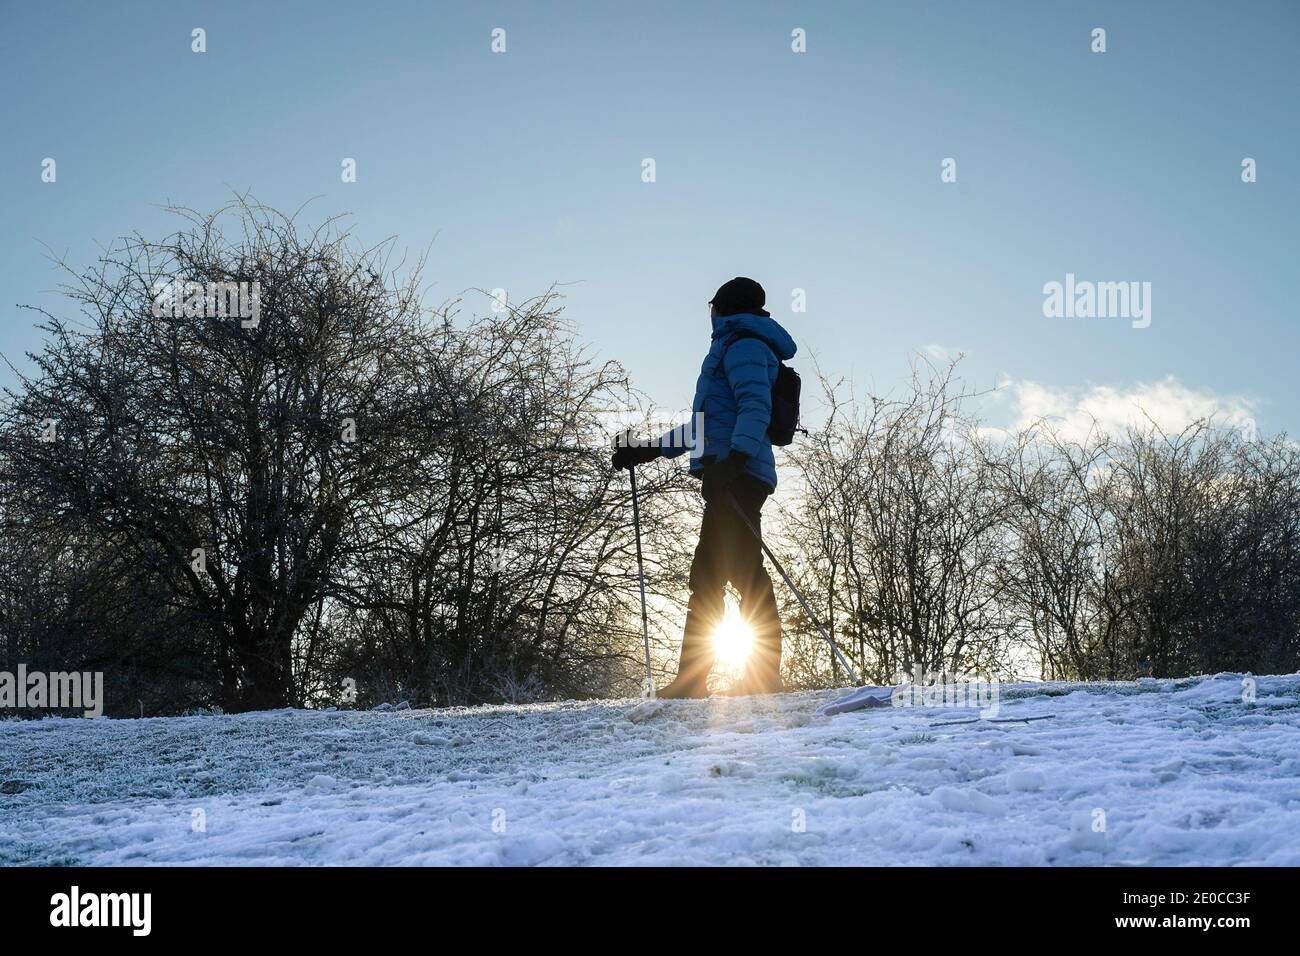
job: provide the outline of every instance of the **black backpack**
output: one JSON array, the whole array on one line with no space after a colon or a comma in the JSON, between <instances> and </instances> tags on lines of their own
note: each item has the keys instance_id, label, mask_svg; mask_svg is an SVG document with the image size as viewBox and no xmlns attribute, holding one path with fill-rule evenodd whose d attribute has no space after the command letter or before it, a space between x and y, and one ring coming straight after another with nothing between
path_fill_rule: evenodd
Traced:
<instances>
[{"instance_id":1,"label":"black backpack","mask_svg":"<svg viewBox=\"0 0 1300 956\"><path fill-rule=\"evenodd\" d=\"M792 444L796 432L804 430L799 428L801 380L797 372L778 359L777 375L771 390L771 415L767 436L773 445L783 447ZM723 359L728 348L740 339L753 338L768 344L762 337L751 332L739 331L731 335L724 344ZM721 359L718 365L718 374L724 374Z\"/></svg>"}]
</instances>

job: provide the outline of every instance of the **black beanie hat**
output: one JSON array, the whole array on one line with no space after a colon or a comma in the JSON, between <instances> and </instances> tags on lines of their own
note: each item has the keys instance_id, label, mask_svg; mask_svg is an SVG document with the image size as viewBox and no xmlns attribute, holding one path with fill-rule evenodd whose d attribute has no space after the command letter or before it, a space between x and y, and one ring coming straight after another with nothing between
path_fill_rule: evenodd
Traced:
<instances>
[{"instance_id":1,"label":"black beanie hat","mask_svg":"<svg viewBox=\"0 0 1300 956\"><path fill-rule=\"evenodd\" d=\"M765 291L759 283L747 277L736 277L721 285L710 302L719 317L748 313L766 316L770 314L764 310L765 300Z\"/></svg>"}]
</instances>

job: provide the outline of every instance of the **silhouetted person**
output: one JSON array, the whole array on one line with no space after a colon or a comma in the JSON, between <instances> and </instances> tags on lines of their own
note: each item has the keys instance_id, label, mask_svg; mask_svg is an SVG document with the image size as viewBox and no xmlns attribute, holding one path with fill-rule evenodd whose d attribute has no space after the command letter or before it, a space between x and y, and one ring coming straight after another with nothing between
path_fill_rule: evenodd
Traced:
<instances>
[{"instance_id":1,"label":"silhouetted person","mask_svg":"<svg viewBox=\"0 0 1300 956\"><path fill-rule=\"evenodd\" d=\"M768 429L772 412L771 392L780 361L791 358L797 349L792 337L764 310L765 292L755 280L739 277L722 284L711 301L712 338L698 377L692 411L702 418L702 450L691 458L690 473L700 478L705 507L700 534L689 576L690 597L677 677L657 694L666 698L704 697L713 660L713 633L723 618L725 587L729 581L741 595L741 611L755 639L737 693L771 693L780 691L781 628L771 581L764 567L760 542L736 513L737 503L756 530L761 530L761 508L778 483ZM676 458L688 450L686 443L669 437L687 432L678 428L656 443L631 443L614 450L614 467L625 468L661 457Z\"/></svg>"}]
</instances>

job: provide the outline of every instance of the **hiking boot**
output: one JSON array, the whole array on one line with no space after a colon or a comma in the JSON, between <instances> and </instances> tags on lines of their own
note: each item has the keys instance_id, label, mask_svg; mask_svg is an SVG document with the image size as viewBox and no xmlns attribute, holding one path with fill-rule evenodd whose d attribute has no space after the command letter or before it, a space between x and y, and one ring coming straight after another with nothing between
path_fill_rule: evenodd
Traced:
<instances>
[{"instance_id":1,"label":"hiking boot","mask_svg":"<svg viewBox=\"0 0 1300 956\"><path fill-rule=\"evenodd\" d=\"M728 691L728 696L746 696L785 693L785 688L779 676L761 679L751 675L747 675L742 679L736 682Z\"/></svg>"},{"instance_id":2,"label":"hiking boot","mask_svg":"<svg viewBox=\"0 0 1300 956\"><path fill-rule=\"evenodd\" d=\"M707 685L701 681L688 681L679 677L660 689L656 690L656 697L663 699L699 699L708 697Z\"/></svg>"}]
</instances>

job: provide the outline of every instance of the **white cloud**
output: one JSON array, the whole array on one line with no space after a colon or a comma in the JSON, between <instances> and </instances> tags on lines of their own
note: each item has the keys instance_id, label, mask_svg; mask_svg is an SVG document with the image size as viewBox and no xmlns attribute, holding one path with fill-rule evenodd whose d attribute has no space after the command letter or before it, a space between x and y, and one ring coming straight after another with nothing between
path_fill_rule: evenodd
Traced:
<instances>
[{"instance_id":1,"label":"white cloud","mask_svg":"<svg viewBox=\"0 0 1300 956\"><path fill-rule=\"evenodd\" d=\"M1172 375L1160 380L1128 386L1096 385L1080 388L1050 386L1027 380L1012 380L1001 383L1000 394L1011 402L1012 429L1020 429L1044 420L1065 440L1079 441L1095 430L1118 436L1131 426L1146 428L1152 423L1168 433L1176 433L1199 419L1210 419L1220 426L1253 430L1256 401L1241 395L1225 395L1184 385Z\"/></svg>"}]
</instances>

